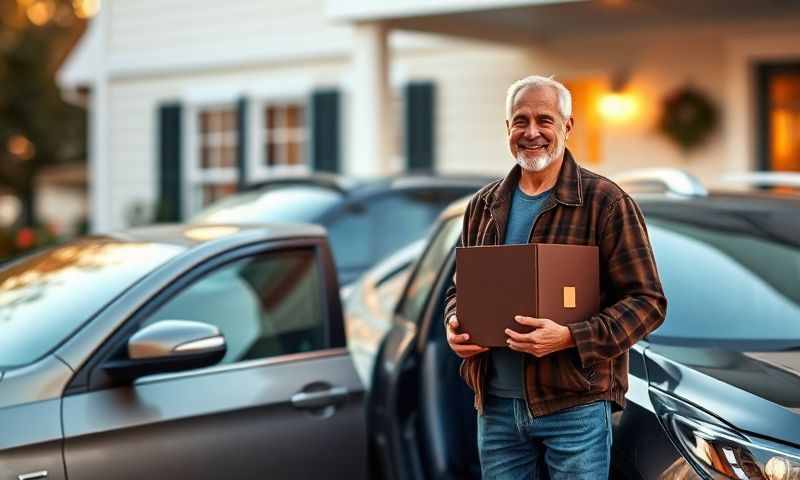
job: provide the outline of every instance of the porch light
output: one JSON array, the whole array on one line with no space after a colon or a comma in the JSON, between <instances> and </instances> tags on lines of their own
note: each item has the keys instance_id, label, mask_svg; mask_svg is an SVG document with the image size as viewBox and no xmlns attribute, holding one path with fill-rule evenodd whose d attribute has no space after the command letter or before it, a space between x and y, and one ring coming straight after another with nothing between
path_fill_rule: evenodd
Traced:
<instances>
[{"instance_id":1,"label":"porch light","mask_svg":"<svg viewBox=\"0 0 800 480\"><path fill-rule=\"evenodd\" d=\"M625 121L634 117L638 111L638 105L636 100L631 94L623 93L606 93L599 98L598 106L599 112L603 118L612 121Z\"/></svg>"},{"instance_id":2,"label":"porch light","mask_svg":"<svg viewBox=\"0 0 800 480\"><path fill-rule=\"evenodd\" d=\"M53 16L56 10L56 6L53 0L41 0L28 4L25 11L30 22L37 26L45 25Z\"/></svg>"},{"instance_id":3,"label":"porch light","mask_svg":"<svg viewBox=\"0 0 800 480\"><path fill-rule=\"evenodd\" d=\"M73 8L77 17L81 18L90 18L96 15L100 8L100 0L73 0Z\"/></svg>"}]
</instances>

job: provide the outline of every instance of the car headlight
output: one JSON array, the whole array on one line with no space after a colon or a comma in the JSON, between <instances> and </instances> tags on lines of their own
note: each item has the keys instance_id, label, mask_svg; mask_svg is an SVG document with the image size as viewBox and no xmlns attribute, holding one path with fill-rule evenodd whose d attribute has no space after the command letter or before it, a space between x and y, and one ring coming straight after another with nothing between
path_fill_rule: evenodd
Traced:
<instances>
[{"instance_id":1,"label":"car headlight","mask_svg":"<svg viewBox=\"0 0 800 480\"><path fill-rule=\"evenodd\" d=\"M777 480L800 480L800 450L763 439L747 437L724 427L688 417L673 412L665 414L663 419L669 432L682 454L697 472L706 478L715 479L731 479L750 480L754 479Z\"/></svg>"}]
</instances>

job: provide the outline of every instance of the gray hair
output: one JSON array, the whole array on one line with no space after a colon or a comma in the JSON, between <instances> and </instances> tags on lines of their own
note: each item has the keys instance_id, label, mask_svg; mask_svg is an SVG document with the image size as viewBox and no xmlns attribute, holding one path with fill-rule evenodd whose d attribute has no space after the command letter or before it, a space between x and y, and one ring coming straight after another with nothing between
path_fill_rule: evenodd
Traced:
<instances>
[{"instance_id":1,"label":"gray hair","mask_svg":"<svg viewBox=\"0 0 800 480\"><path fill-rule=\"evenodd\" d=\"M506 102L506 119L511 120L513 105L517 93L524 88L529 87L549 87L554 89L557 93L559 110L565 120L571 116L572 110L572 101L570 92L563 84L553 79L552 76L547 77L536 75L532 75L519 80L511 84L507 91Z\"/></svg>"}]
</instances>

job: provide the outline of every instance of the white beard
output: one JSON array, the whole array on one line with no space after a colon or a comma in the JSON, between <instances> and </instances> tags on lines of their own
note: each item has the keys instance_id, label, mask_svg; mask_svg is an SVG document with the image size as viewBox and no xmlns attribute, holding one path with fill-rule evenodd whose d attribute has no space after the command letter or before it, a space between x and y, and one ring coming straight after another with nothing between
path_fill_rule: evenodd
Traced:
<instances>
[{"instance_id":1,"label":"white beard","mask_svg":"<svg viewBox=\"0 0 800 480\"><path fill-rule=\"evenodd\" d=\"M525 170L537 172L546 168L552 161L552 157L547 153L539 154L535 158L531 159L522 152L518 152L516 158L517 163Z\"/></svg>"},{"instance_id":2,"label":"white beard","mask_svg":"<svg viewBox=\"0 0 800 480\"><path fill-rule=\"evenodd\" d=\"M524 151L518 150L516 157L516 161L520 166L522 168L528 171L538 172L543 170L549 166L554 160L564 153L565 146L562 142L556 149L556 150L552 155L548 152L543 152L537 155L532 159L525 155Z\"/></svg>"}]
</instances>

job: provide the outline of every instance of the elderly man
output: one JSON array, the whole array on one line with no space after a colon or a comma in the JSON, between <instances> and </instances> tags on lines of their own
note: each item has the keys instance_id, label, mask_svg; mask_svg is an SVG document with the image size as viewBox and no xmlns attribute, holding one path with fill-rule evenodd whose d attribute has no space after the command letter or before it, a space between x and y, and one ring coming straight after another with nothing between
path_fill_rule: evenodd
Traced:
<instances>
[{"instance_id":1,"label":"elderly man","mask_svg":"<svg viewBox=\"0 0 800 480\"><path fill-rule=\"evenodd\" d=\"M484 479L522 479L537 478L594 480L608 478L612 438L611 411L624 408L628 374L628 348L663 322L667 306L642 215L636 202L614 182L579 165L564 145L572 130L571 95L563 85L549 78L532 75L511 85L506 98L506 121L509 149L517 162L504 178L486 186L472 197L464 215L460 246L524 243L550 243L598 245L600 256L601 310L584 321L562 325L555 319L515 316L516 323L536 327L527 335L506 328L508 348L488 348L470 343L469 335L458 330L455 275L447 293L444 318L449 346L462 360L459 373L475 394L475 407L478 412L478 449Z\"/></svg>"}]
</instances>

